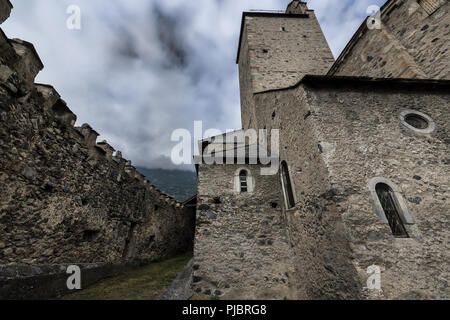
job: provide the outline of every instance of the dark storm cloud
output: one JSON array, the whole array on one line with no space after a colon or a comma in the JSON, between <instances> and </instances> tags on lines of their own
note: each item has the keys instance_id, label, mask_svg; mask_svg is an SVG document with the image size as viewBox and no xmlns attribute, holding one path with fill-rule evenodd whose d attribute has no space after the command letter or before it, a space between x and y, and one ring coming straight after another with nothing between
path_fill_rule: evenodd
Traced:
<instances>
[{"instance_id":1,"label":"dark storm cloud","mask_svg":"<svg viewBox=\"0 0 450 320\"><path fill-rule=\"evenodd\" d=\"M87 122L101 134L99 140L106 139L127 158L140 166L174 168L169 159L174 143L169 140L173 131L181 127L192 131L194 120L204 120L203 129L216 128L223 130L240 128L239 90L237 68L235 61L240 28L241 11L250 9L277 10L285 8L290 0L198 0L194 1L176 0L41 0L35 1L13 0L14 9L9 19L1 27L9 37L16 37L33 42L46 68L38 75L37 82L53 84L78 117L77 125ZM367 5L382 4L383 0L309 0L309 7L315 9L335 57L340 52L366 15ZM82 30L72 32L66 28L66 8L74 3L82 9Z\"/></svg>"},{"instance_id":2,"label":"dark storm cloud","mask_svg":"<svg viewBox=\"0 0 450 320\"><path fill-rule=\"evenodd\" d=\"M189 49L184 40L184 36L183 23L172 14L168 14L162 11L162 9L157 5L154 6L155 23L157 38L161 47L167 54L167 60L166 68L170 68L185 67L187 64L187 56Z\"/></svg>"},{"instance_id":3,"label":"dark storm cloud","mask_svg":"<svg viewBox=\"0 0 450 320\"><path fill-rule=\"evenodd\" d=\"M120 39L118 42L117 50L117 54L126 59L139 59L140 57L139 51L136 45L136 40L132 37L134 36L127 31L129 30L123 29L119 29L117 33L118 38Z\"/></svg>"}]
</instances>

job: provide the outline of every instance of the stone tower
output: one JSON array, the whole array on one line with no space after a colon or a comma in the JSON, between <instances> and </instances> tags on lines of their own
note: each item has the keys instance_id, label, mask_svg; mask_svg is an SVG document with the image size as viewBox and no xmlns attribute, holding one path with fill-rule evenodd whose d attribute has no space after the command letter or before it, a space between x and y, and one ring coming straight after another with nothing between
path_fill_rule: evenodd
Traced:
<instances>
[{"instance_id":1,"label":"stone tower","mask_svg":"<svg viewBox=\"0 0 450 320\"><path fill-rule=\"evenodd\" d=\"M293 85L306 74L314 74L321 75L327 73L334 61L332 54L313 10L308 10L306 3L297 0L291 2L288 6L285 13L279 12L243 12L240 40L237 58L239 68L239 74L242 111L241 113L243 129L254 128L263 129L257 118L258 113L254 105L253 94L258 92L288 87Z\"/></svg>"},{"instance_id":2,"label":"stone tower","mask_svg":"<svg viewBox=\"0 0 450 320\"><path fill-rule=\"evenodd\" d=\"M198 166L198 200L194 249L193 290L200 296L218 296L229 299L449 299L450 249L448 229L449 191L450 83L448 79L449 2L438 0L388 0L379 10L382 29L370 29L365 21L335 63L315 17L304 2L292 1L285 12L244 12L237 60L240 71L243 129L266 129L269 136L275 128L279 133L279 169L276 175L262 175L263 161L252 163L251 144L244 163L226 161L231 155L215 152L216 164L209 160L210 150L224 150L219 135L200 142L206 152ZM242 148L242 142L228 145L226 150ZM237 133L223 134L227 138ZM369 282L378 277L379 283Z\"/></svg>"}]
</instances>

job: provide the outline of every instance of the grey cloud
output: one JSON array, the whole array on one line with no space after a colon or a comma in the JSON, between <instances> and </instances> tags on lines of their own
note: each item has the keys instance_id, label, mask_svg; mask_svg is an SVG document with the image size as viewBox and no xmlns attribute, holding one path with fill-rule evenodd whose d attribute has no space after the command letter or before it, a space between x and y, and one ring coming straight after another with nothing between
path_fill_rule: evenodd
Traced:
<instances>
[{"instance_id":1,"label":"grey cloud","mask_svg":"<svg viewBox=\"0 0 450 320\"><path fill-rule=\"evenodd\" d=\"M122 150L124 156L140 166L174 168L169 159L174 143L170 141L172 131L179 128L193 129L193 120L204 120L203 128L234 129L240 128L239 88L237 68L235 62L240 26L241 12L250 9L284 9L290 0L229 0L225 1L199 0L194 1L176 0L51 0L25 1L13 0L14 8L11 18L1 26L9 37L17 37L34 43L46 67L38 77L36 81L53 84L78 117L77 125L87 122L102 135L98 139L106 139L117 149ZM365 9L371 4L381 4L382 0L309 0L309 7L315 9L335 57L340 52L366 15ZM67 18L66 9L69 4L79 4L82 14L82 31L71 31L66 29L65 22Z\"/></svg>"}]
</instances>

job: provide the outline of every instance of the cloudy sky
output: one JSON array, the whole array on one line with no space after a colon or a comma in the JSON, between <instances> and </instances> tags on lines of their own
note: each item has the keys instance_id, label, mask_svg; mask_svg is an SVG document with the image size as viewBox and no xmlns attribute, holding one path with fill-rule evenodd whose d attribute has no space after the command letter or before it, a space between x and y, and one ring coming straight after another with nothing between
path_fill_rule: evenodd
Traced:
<instances>
[{"instance_id":1,"label":"cloudy sky","mask_svg":"<svg viewBox=\"0 0 450 320\"><path fill-rule=\"evenodd\" d=\"M193 120L203 120L203 128L236 129L241 127L240 118L238 72L235 62L240 28L241 13L250 9L283 10L291 0L41 0L11 0L14 6L11 16L1 27L10 38L21 38L34 44L45 66L35 81L53 85L71 109L78 117L77 125L88 123L101 134L98 141L106 140L137 166L173 168L169 156L175 143L170 141L173 130L179 128L193 129ZM309 0L308 7L315 10L333 53L337 57L365 17L368 6L384 4L384 0ZM81 30L70 30L66 27L67 9L71 5L77 5L81 10Z\"/></svg>"}]
</instances>

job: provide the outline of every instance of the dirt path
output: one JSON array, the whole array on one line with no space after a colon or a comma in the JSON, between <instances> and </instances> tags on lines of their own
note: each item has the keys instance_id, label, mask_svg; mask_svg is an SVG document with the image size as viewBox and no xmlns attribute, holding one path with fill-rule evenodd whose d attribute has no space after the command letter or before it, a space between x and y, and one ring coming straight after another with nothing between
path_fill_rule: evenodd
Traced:
<instances>
[{"instance_id":1,"label":"dirt path","mask_svg":"<svg viewBox=\"0 0 450 320\"><path fill-rule=\"evenodd\" d=\"M181 272L192 257L191 255L183 255L167 260L153 263L147 266L143 267L137 269L115 277L104 280L86 289L62 297L63 300L157 300L171 284L179 272Z\"/></svg>"}]
</instances>

